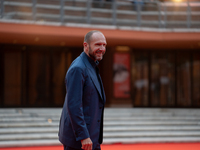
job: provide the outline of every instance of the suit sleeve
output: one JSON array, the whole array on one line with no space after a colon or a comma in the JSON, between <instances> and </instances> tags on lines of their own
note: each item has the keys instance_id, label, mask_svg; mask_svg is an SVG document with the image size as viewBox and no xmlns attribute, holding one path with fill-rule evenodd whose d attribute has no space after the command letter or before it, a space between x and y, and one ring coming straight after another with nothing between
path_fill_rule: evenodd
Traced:
<instances>
[{"instance_id":1,"label":"suit sleeve","mask_svg":"<svg viewBox=\"0 0 200 150\"><path fill-rule=\"evenodd\" d=\"M77 68L70 69L69 72L68 72L65 80L67 92L67 108L70 118L73 130L77 141L90 137L89 134L86 124L85 120L84 119L82 103L83 89L85 79L84 78L84 73L81 68L75 67Z\"/></svg>"}]
</instances>

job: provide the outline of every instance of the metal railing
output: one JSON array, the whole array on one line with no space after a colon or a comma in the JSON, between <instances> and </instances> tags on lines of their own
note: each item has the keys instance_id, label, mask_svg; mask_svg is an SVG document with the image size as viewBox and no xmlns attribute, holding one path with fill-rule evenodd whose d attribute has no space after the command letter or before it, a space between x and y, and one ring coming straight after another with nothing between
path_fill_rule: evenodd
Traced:
<instances>
[{"instance_id":1,"label":"metal railing","mask_svg":"<svg viewBox=\"0 0 200 150\"><path fill-rule=\"evenodd\" d=\"M63 25L70 23L85 25L89 24L92 25L107 25L120 26L137 27L160 28L189 28L200 29L200 1L192 2L187 1L179 3L169 2L162 2L155 0L113 0L109 1L87 0L25 0L1 0L0 7L0 20L9 21L29 21L33 23L38 22L50 23L51 22L61 23Z\"/></svg>"}]
</instances>

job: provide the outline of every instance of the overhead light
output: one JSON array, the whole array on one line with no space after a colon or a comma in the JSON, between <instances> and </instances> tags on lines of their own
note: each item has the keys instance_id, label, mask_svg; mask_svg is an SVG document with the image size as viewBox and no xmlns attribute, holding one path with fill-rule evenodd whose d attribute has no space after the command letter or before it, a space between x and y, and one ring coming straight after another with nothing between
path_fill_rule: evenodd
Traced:
<instances>
[{"instance_id":1,"label":"overhead light","mask_svg":"<svg viewBox=\"0 0 200 150\"><path fill-rule=\"evenodd\" d=\"M35 40L35 42L38 42L39 41L39 37L36 37Z\"/></svg>"},{"instance_id":2,"label":"overhead light","mask_svg":"<svg viewBox=\"0 0 200 150\"><path fill-rule=\"evenodd\" d=\"M178 3L183 1L181 0L173 0L173 1Z\"/></svg>"},{"instance_id":3,"label":"overhead light","mask_svg":"<svg viewBox=\"0 0 200 150\"><path fill-rule=\"evenodd\" d=\"M17 42L17 40L13 40L13 44L16 44Z\"/></svg>"},{"instance_id":4,"label":"overhead light","mask_svg":"<svg viewBox=\"0 0 200 150\"><path fill-rule=\"evenodd\" d=\"M61 42L60 45L61 46L65 46L66 45L65 42Z\"/></svg>"},{"instance_id":5,"label":"overhead light","mask_svg":"<svg viewBox=\"0 0 200 150\"><path fill-rule=\"evenodd\" d=\"M130 51L130 48L127 46L117 46L116 49L116 51L121 51L125 52Z\"/></svg>"}]
</instances>

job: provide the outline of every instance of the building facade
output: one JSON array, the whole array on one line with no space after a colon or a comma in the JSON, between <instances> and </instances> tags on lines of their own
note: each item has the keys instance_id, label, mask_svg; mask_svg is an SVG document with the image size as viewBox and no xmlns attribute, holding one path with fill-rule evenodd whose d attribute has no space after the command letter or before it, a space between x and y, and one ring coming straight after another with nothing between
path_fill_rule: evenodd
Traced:
<instances>
[{"instance_id":1,"label":"building facade","mask_svg":"<svg viewBox=\"0 0 200 150\"><path fill-rule=\"evenodd\" d=\"M100 4L98 1L76 0L63 1L65 0L45 1L28 0L20 1L5 0L0 2L0 108L13 107L60 107L63 105L65 94L64 78L67 70L72 61L83 51L83 38L86 33L91 30L99 30L103 32L107 40L107 51L100 65L100 73L103 81L107 99L106 107L143 107L200 108L200 40L199 21L200 15L199 2L187 1L179 4L175 4L171 2L153 1L147 1L141 5L133 3L129 1L106 1Z\"/></svg>"},{"instance_id":2,"label":"building facade","mask_svg":"<svg viewBox=\"0 0 200 150\"><path fill-rule=\"evenodd\" d=\"M100 65L100 71L104 85L107 98L107 107L183 107L200 108L200 45L199 41L200 37L200 33L158 32L115 30L96 28L105 34L108 44L106 53ZM94 30L92 28L61 27L7 23L1 23L0 50L0 72L1 70L0 80L1 84L0 88L1 107L59 107L63 105L65 93L64 78L67 70L70 64L83 50L82 45L84 35L90 30Z\"/></svg>"}]
</instances>

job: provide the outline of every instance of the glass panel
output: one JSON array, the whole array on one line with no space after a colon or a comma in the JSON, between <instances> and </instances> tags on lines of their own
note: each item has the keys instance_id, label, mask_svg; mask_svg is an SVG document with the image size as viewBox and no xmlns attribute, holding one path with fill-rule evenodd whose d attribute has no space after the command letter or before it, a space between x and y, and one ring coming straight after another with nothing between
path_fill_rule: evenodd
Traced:
<instances>
[{"instance_id":1,"label":"glass panel","mask_svg":"<svg viewBox=\"0 0 200 150\"><path fill-rule=\"evenodd\" d=\"M151 64L151 105L154 106L174 106L175 102L175 68L174 61L175 59L174 54L170 54L169 52L163 52L161 53L153 53L151 56L152 63Z\"/></svg>"},{"instance_id":2,"label":"glass panel","mask_svg":"<svg viewBox=\"0 0 200 150\"><path fill-rule=\"evenodd\" d=\"M4 105L4 52L5 54L3 47L4 49L3 45L0 45L0 50L1 48L0 53L0 107L3 107Z\"/></svg>"},{"instance_id":3,"label":"glass panel","mask_svg":"<svg viewBox=\"0 0 200 150\"><path fill-rule=\"evenodd\" d=\"M31 47L28 52L28 69L28 96L29 106L49 106L50 104L49 100L50 100L50 76L50 59L49 54L50 52L41 47L37 47L37 50L35 50L36 48L35 47Z\"/></svg>"},{"instance_id":4,"label":"glass panel","mask_svg":"<svg viewBox=\"0 0 200 150\"><path fill-rule=\"evenodd\" d=\"M177 69L177 105L180 106L190 106L191 104L191 68L190 59L191 57L189 52L179 52L177 56L177 62L178 60Z\"/></svg>"},{"instance_id":5,"label":"glass panel","mask_svg":"<svg viewBox=\"0 0 200 150\"><path fill-rule=\"evenodd\" d=\"M153 53L152 56L151 61L152 59L151 68L151 106L173 106L175 103L175 74L174 55L169 53L170 52L163 52L161 53Z\"/></svg>"},{"instance_id":6,"label":"glass panel","mask_svg":"<svg viewBox=\"0 0 200 150\"><path fill-rule=\"evenodd\" d=\"M134 106L148 106L148 87L149 89L148 82L148 72L149 74L148 65L148 54L146 53L136 53L133 55L132 62L132 84L134 89L132 93L133 98L134 102Z\"/></svg>"},{"instance_id":7,"label":"glass panel","mask_svg":"<svg viewBox=\"0 0 200 150\"><path fill-rule=\"evenodd\" d=\"M20 47L16 46L7 46L6 48L5 46L4 65L4 106L20 106L21 104L21 62L21 52Z\"/></svg>"},{"instance_id":8,"label":"glass panel","mask_svg":"<svg viewBox=\"0 0 200 150\"><path fill-rule=\"evenodd\" d=\"M65 94L66 92L64 83L65 75L69 66L71 63L71 53L66 53L66 51L53 50L53 65L52 67L53 71L52 86L53 84L52 91L53 91L52 94L53 102L55 106L62 106L64 101Z\"/></svg>"},{"instance_id":9,"label":"glass panel","mask_svg":"<svg viewBox=\"0 0 200 150\"><path fill-rule=\"evenodd\" d=\"M193 55L193 104L195 107L199 107L200 105L200 52L195 52Z\"/></svg>"}]
</instances>

